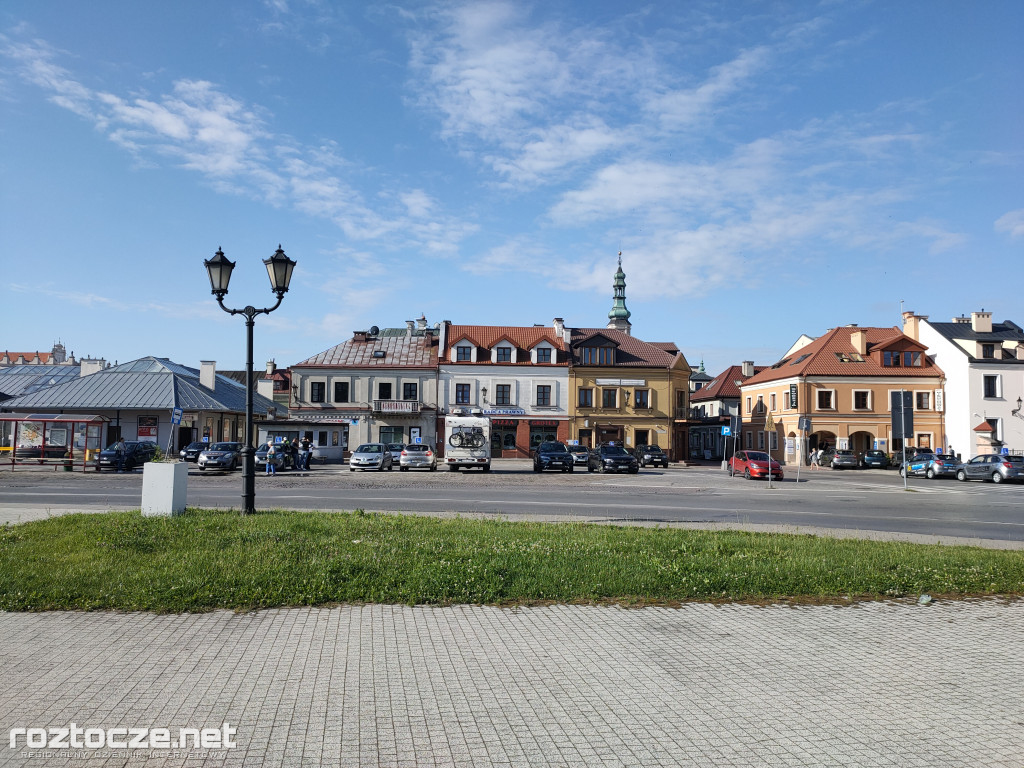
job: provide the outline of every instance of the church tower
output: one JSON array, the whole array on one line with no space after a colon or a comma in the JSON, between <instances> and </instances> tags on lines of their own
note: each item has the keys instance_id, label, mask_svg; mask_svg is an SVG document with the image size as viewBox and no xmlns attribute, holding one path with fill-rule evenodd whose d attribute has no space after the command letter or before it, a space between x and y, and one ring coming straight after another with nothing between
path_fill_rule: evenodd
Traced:
<instances>
[{"instance_id":1,"label":"church tower","mask_svg":"<svg viewBox=\"0 0 1024 768\"><path fill-rule=\"evenodd\" d=\"M630 312L625 306L625 274L622 268L622 255L621 250L618 254L618 269L614 276L613 287L613 307L608 314L609 320L607 328L621 331L627 334L631 334Z\"/></svg>"}]
</instances>

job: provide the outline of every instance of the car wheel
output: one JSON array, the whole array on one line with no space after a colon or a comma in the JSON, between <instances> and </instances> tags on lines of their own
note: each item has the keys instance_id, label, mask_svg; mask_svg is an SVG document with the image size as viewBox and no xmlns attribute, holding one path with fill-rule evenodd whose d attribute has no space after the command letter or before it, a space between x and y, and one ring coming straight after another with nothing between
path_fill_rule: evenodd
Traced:
<instances>
[{"instance_id":1,"label":"car wheel","mask_svg":"<svg viewBox=\"0 0 1024 768\"><path fill-rule=\"evenodd\" d=\"M934 479L935 475L934 470L930 468L926 471L926 478L930 480Z\"/></svg>"},{"instance_id":2,"label":"car wheel","mask_svg":"<svg viewBox=\"0 0 1024 768\"><path fill-rule=\"evenodd\" d=\"M204 471L205 471L205 466L200 465L199 467L198 467L201 472Z\"/></svg>"},{"instance_id":3,"label":"car wheel","mask_svg":"<svg viewBox=\"0 0 1024 768\"><path fill-rule=\"evenodd\" d=\"M408 470L408 466L401 466L399 467L400 471L406 471Z\"/></svg>"},{"instance_id":4,"label":"car wheel","mask_svg":"<svg viewBox=\"0 0 1024 768\"><path fill-rule=\"evenodd\" d=\"M350 471L353 472L355 472L355 468L350 467Z\"/></svg>"},{"instance_id":5,"label":"car wheel","mask_svg":"<svg viewBox=\"0 0 1024 768\"><path fill-rule=\"evenodd\" d=\"M588 473L592 473L594 470L594 469L588 462L587 469Z\"/></svg>"},{"instance_id":6,"label":"car wheel","mask_svg":"<svg viewBox=\"0 0 1024 768\"><path fill-rule=\"evenodd\" d=\"M457 472L459 470L459 466L455 464L450 464L449 466L448 464L449 471L453 472Z\"/></svg>"},{"instance_id":7,"label":"car wheel","mask_svg":"<svg viewBox=\"0 0 1024 768\"><path fill-rule=\"evenodd\" d=\"M998 472L994 472L992 476L992 482L998 484L1003 482L1003 476Z\"/></svg>"},{"instance_id":8,"label":"car wheel","mask_svg":"<svg viewBox=\"0 0 1024 768\"><path fill-rule=\"evenodd\" d=\"M899 471L899 475L902 477L906 477L906 472L905 468L901 467Z\"/></svg>"},{"instance_id":9,"label":"car wheel","mask_svg":"<svg viewBox=\"0 0 1024 768\"><path fill-rule=\"evenodd\" d=\"M438 465L434 464L429 467L430 472L431 471L436 471Z\"/></svg>"},{"instance_id":10,"label":"car wheel","mask_svg":"<svg viewBox=\"0 0 1024 768\"><path fill-rule=\"evenodd\" d=\"M730 464L728 471L728 473L730 477L734 477L735 475L735 468L731 465Z\"/></svg>"},{"instance_id":11,"label":"car wheel","mask_svg":"<svg viewBox=\"0 0 1024 768\"><path fill-rule=\"evenodd\" d=\"M968 479L965 470L959 470L956 476L958 481L964 482Z\"/></svg>"},{"instance_id":12,"label":"car wheel","mask_svg":"<svg viewBox=\"0 0 1024 768\"><path fill-rule=\"evenodd\" d=\"M569 466L566 471L570 473L573 473L574 471L574 466Z\"/></svg>"},{"instance_id":13,"label":"car wheel","mask_svg":"<svg viewBox=\"0 0 1024 768\"><path fill-rule=\"evenodd\" d=\"M489 464L482 467L483 472L488 472L491 470L491 466Z\"/></svg>"},{"instance_id":14,"label":"car wheel","mask_svg":"<svg viewBox=\"0 0 1024 768\"><path fill-rule=\"evenodd\" d=\"M535 472L539 472L541 471L541 467L537 464L535 463L533 467L533 471Z\"/></svg>"},{"instance_id":15,"label":"car wheel","mask_svg":"<svg viewBox=\"0 0 1024 768\"><path fill-rule=\"evenodd\" d=\"M600 473L604 474L607 470L606 466L603 463L600 468Z\"/></svg>"},{"instance_id":16,"label":"car wheel","mask_svg":"<svg viewBox=\"0 0 1024 768\"><path fill-rule=\"evenodd\" d=\"M744 479L749 480L751 479L751 475L749 469L750 468L746 468L743 473Z\"/></svg>"},{"instance_id":17,"label":"car wheel","mask_svg":"<svg viewBox=\"0 0 1024 768\"><path fill-rule=\"evenodd\" d=\"M639 469L638 467L636 468L631 468L629 471L630 474L637 474L639 473Z\"/></svg>"}]
</instances>

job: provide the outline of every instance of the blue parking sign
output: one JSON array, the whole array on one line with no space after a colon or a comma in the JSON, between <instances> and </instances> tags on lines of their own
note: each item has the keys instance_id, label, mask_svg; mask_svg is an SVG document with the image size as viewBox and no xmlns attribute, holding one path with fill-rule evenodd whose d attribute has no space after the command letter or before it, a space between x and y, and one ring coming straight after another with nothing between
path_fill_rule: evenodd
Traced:
<instances>
[{"instance_id":1,"label":"blue parking sign","mask_svg":"<svg viewBox=\"0 0 1024 768\"><path fill-rule=\"evenodd\" d=\"M732 434L732 430L730 426L722 426L721 431L722 429L721 434L724 436L729 436Z\"/></svg>"}]
</instances>

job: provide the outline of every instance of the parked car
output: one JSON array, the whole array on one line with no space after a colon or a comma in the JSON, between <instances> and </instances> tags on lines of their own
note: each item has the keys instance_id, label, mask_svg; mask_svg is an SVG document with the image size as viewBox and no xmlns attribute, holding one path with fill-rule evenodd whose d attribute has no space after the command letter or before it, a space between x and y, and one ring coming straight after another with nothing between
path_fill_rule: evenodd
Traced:
<instances>
[{"instance_id":1,"label":"parked car","mask_svg":"<svg viewBox=\"0 0 1024 768\"><path fill-rule=\"evenodd\" d=\"M274 457L274 465L275 469L289 469L294 467L294 461L293 457L290 453L286 453L277 445ZM266 465L269 443L264 443L258 447L254 454L256 467L265 469Z\"/></svg>"},{"instance_id":2,"label":"parked car","mask_svg":"<svg viewBox=\"0 0 1024 768\"><path fill-rule=\"evenodd\" d=\"M200 453L208 447L209 443L199 442L193 442L189 444L179 452L179 456L182 461L191 462L197 462Z\"/></svg>"},{"instance_id":3,"label":"parked car","mask_svg":"<svg viewBox=\"0 0 1024 768\"><path fill-rule=\"evenodd\" d=\"M397 465L400 463L401 453L406 446L404 443L388 443L387 447L392 456L393 463Z\"/></svg>"},{"instance_id":4,"label":"parked car","mask_svg":"<svg viewBox=\"0 0 1024 768\"><path fill-rule=\"evenodd\" d=\"M588 462L588 472L598 471L603 472L616 472L623 471L634 474L639 473L639 463L636 458L619 445L601 444L591 453Z\"/></svg>"},{"instance_id":5,"label":"parked car","mask_svg":"<svg viewBox=\"0 0 1024 768\"><path fill-rule=\"evenodd\" d=\"M427 443L407 444L400 455L399 465L400 471L406 471L411 468L424 468L434 471L437 469L437 460L436 453L433 446Z\"/></svg>"},{"instance_id":6,"label":"parked car","mask_svg":"<svg viewBox=\"0 0 1024 768\"><path fill-rule=\"evenodd\" d=\"M884 451L876 450L870 450L865 452L861 458L861 465L865 468L878 468L885 469L889 467L889 460L888 456Z\"/></svg>"},{"instance_id":7,"label":"parked car","mask_svg":"<svg viewBox=\"0 0 1024 768\"><path fill-rule=\"evenodd\" d=\"M855 468L860 468L860 459L853 450L842 449L838 449L833 454L831 462L832 469Z\"/></svg>"},{"instance_id":8,"label":"parked car","mask_svg":"<svg viewBox=\"0 0 1024 768\"><path fill-rule=\"evenodd\" d=\"M836 451L834 448L829 447L821 449L821 453L819 457L819 466L824 467L830 467Z\"/></svg>"},{"instance_id":9,"label":"parked car","mask_svg":"<svg viewBox=\"0 0 1024 768\"><path fill-rule=\"evenodd\" d=\"M767 478L770 472L772 478L783 479L784 475L780 463L770 458L766 452L750 450L742 450L729 460L728 470L731 477L741 473L746 479L757 478Z\"/></svg>"},{"instance_id":10,"label":"parked car","mask_svg":"<svg viewBox=\"0 0 1024 768\"><path fill-rule=\"evenodd\" d=\"M544 441L534 450L533 463L533 472L540 472L547 469L558 469L564 472L574 472L575 459L563 443L555 441Z\"/></svg>"},{"instance_id":11,"label":"parked car","mask_svg":"<svg viewBox=\"0 0 1024 768\"><path fill-rule=\"evenodd\" d=\"M151 460L155 457L157 447L156 443L148 441L125 441L125 452L123 466L126 471L132 471L135 467ZM116 443L111 445L99 453L98 469L117 469L119 464L115 447Z\"/></svg>"},{"instance_id":12,"label":"parked car","mask_svg":"<svg viewBox=\"0 0 1024 768\"><path fill-rule=\"evenodd\" d=\"M952 477L956 476L959 463L954 456L938 454L920 453L900 467L900 476L913 475L924 476L930 479L943 476Z\"/></svg>"},{"instance_id":13,"label":"parked car","mask_svg":"<svg viewBox=\"0 0 1024 768\"><path fill-rule=\"evenodd\" d=\"M393 467L393 458L387 444L381 443L368 443L359 445L351 455L349 462L350 472L359 469L375 469L379 471L386 469L390 471Z\"/></svg>"},{"instance_id":14,"label":"parked car","mask_svg":"<svg viewBox=\"0 0 1024 768\"><path fill-rule=\"evenodd\" d=\"M956 476L959 481L976 480L990 480L995 483L1024 480L1024 457L994 454L986 454L978 456L958 465L956 471Z\"/></svg>"},{"instance_id":15,"label":"parked car","mask_svg":"<svg viewBox=\"0 0 1024 768\"><path fill-rule=\"evenodd\" d=\"M241 443L235 442L221 442L210 445L200 453L197 461L198 467L201 471L208 469L217 469L229 471L234 471L241 463L240 451L242 447Z\"/></svg>"},{"instance_id":16,"label":"parked car","mask_svg":"<svg viewBox=\"0 0 1024 768\"><path fill-rule=\"evenodd\" d=\"M573 455L575 466L586 466L588 463L590 455L590 449L584 445L568 445L569 452Z\"/></svg>"},{"instance_id":17,"label":"parked car","mask_svg":"<svg viewBox=\"0 0 1024 768\"><path fill-rule=\"evenodd\" d=\"M660 466L668 469L668 458L660 446L652 445L642 445L637 447L634 453L641 467L645 467L649 465Z\"/></svg>"}]
</instances>

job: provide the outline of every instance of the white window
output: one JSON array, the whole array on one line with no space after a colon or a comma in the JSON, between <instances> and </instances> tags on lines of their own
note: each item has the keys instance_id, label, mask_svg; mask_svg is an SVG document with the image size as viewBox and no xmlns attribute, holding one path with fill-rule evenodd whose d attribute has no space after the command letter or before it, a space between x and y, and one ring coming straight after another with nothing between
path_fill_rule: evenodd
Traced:
<instances>
[{"instance_id":1,"label":"white window","mask_svg":"<svg viewBox=\"0 0 1024 768\"><path fill-rule=\"evenodd\" d=\"M997 374L983 376L983 396L986 398L999 398L1002 396L1001 385L1001 376Z\"/></svg>"},{"instance_id":2,"label":"white window","mask_svg":"<svg viewBox=\"0 0 1024 768\"><path fill-rule=\"evenodd\" d=\"M995 427L994 436L997 441L1003 442L1003 418L988 417L988 421L992 423Z\"/></svg>"},{"instance_id":3,"label":"white window","mask_svg":"<svg viewBox=\"0 0 1024 768\"><path fill-rule=\"evenodd\" d=\"M835 390L822 390L817 390L817 410L836 410L835 395Z\"/></svg>"}]
</instances>

